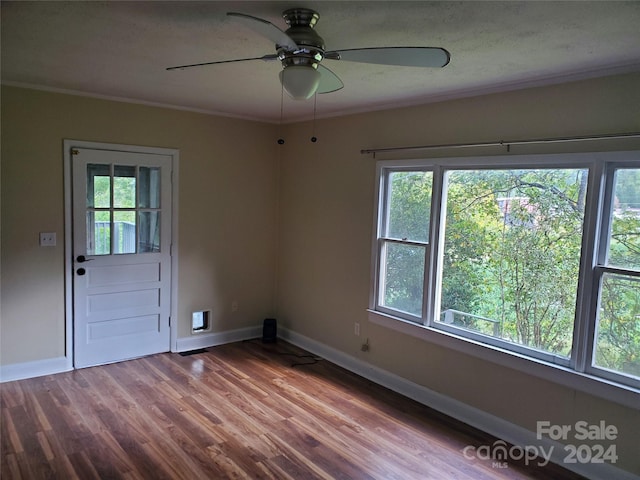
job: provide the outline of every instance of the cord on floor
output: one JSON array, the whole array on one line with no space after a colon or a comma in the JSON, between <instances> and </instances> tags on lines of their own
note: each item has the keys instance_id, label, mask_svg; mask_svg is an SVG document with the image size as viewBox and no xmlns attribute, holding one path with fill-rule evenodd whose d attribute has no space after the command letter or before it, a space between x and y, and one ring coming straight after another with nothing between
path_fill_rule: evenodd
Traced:
<instances>
[{"instance_id":1,"label":"cord on floor","mask_svg":"<svg viewBox=\"0 0 640 480\"><path fill-rule=\"evenodd\" d=\"M277 355L286 356L292 356L298 358L309 358L313 360L309 362L295 363L291 364L290 367L295 368L293 367L308 365L312 365L316 364L322 360L322 358L314 355L308 354L296 354L296 353L280 351L267 348L264 347L262 343L257 339L247 339L242 342L259 344L266 351Z\"/></svg>"}]
</instances>

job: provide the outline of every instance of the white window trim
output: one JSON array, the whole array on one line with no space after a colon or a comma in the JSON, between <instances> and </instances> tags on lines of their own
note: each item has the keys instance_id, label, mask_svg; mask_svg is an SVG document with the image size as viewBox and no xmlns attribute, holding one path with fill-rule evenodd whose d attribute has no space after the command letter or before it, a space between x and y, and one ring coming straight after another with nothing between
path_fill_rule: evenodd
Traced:
<instances>
[{"instance_id":1,"label":"white window trim","mask_svg":"<svg viewBox=\"0 0 640 480\"><path fill-rule=\"evenodd\" d=\"M436 180L436 174L441 178L445 169L514 168L537 168L552 167L556 168L589 167L591 171L588 187L590 192L603 192L600 183L604 165L623 165L640 158L640 151L621 151L562 154L524 155L506 155L498 157L465 157L407 160L387 160L377 162L375 195L374 230L372 249L372 269L368 315L371 322L453 350L521 371L525 373L637 409L640 404L640 388L616 382L615 375L610 376L602 369L591 366L593 336L595 329L595 312L597 301L592 293L598 291L595 271L598 255L597 242L601 241L603 233L600 229L603 199L592 193L588 196L585 211L582 252L577 298L578 310L574 330L573 354L567 365L554 364L553 358L538 358L497 346L486 344L441 328L434 328L428 324L434 320L428 317L425 325L403 318L393 312L378 307L379 245L378 235L382 220L379 215L383 210L383 198L382 193L385 169L399 169L424 168L434 171L434 187L431 217L431 228L436 230L431 236L428 263L434 266L426 274L427 313L435 311L433 303L437 301L436 287L439 264L437 257L441 242L432 242L436 235L443 236L444 229L439 228L442 196L440 191L443 183Z\"/></svg>"}]
</instances>

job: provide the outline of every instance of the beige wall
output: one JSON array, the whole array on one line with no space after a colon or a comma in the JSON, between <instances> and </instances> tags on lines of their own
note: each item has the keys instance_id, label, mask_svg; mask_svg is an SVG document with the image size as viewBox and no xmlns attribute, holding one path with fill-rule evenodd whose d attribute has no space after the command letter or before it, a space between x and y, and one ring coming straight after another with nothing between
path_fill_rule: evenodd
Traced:
<instances>
[{"instance_id":1,"label":"beige wall","mask_svg":"<svg viewBox=\"0 0 640 480\"><path fill-rule=\"evenodd\" d=\"M363 148L571 136L640 131L640 75L635 74L432 104L418 107L317 121L318 144L310 143L310 124L295 125L288 129L281 162L281 217L278 316L280 323L296 332L436 391L534 431L537 419L568 425L582 419L595 423L603 418L621 429L618 441L619 466L640 475L640 457L638 450L639 412L508 368L467 356L368 322L366 311L369 297L373 222L375 159L359 153ZM546 146L545 151L571 151L608 148L619 149L640 149L640 141L634 141ZM470 152L459 151L431 152L431 156L461 156ZM360 351L360 342L368 337L372 348L366 354ZM531 153L535 148L513 147L513 153ZM361 337L354 336L354 321L361 324ZM475 151L484 154L498 153L499 149Z\"/></svg>"},{"instance_id":2,"label":"beige wall","mask_svg":"<svg viewBox=\"0 0 640 480\"><path fill-rule=\"evenodd\" d=\"M273 315L275 254L275 128L270 125L173 110L7 87L2 87L2 271L1 364L6 365L59 357L65 355L64 260L63 139L67 139L173 148L179 149L179 220L178 337L189 337L191 311L205 308L213 308L213 332L256 326L263 318ZM39 232L57 231L58 242L55 248L38 246ZM240 304L237 312L230 312L234 299Z\"/></svg>"},{"instance_id":3,"label":"beige wall","mask_svg":"<svg viewBox=\"0 0 640 480\"><path fill-rule=\"evenodd\" d=\"M190 311L213 306L215 332L258 325L265 316L275 315L282 326L469 405L535 431L536 420L564 423L605 420L620 427L618 467L640 474L637 434L640 429L639 411L440 347L367 322L366 310L369 296L375 160L359 153L361 148L521 138L550 137L640 131L640 75L635 74L431 104L424 106L316 121L317 144L310 143L311 124L294 124L285 128L286 145L279 147L273 142L279 130L275 126L178 111L6 87L2 91L2 256L1 365L58 357L64 354L64 223L62 139L72 139L174 148L180 149L179 250L179 337L188 336ZM550 151L575 151L593 148L640 149L638 141L586 145L553 146ZM58 248L38 248L38 235L42 231L58 231ZM362 338L370 338L371 352L363 353L359 348ZM353 336L353 322L361 323L361 337ZM231 301L239 300L240 311L231 313ZM529 153L532 149L518 148L513 153Z\"/></svg>"}]
</instances>

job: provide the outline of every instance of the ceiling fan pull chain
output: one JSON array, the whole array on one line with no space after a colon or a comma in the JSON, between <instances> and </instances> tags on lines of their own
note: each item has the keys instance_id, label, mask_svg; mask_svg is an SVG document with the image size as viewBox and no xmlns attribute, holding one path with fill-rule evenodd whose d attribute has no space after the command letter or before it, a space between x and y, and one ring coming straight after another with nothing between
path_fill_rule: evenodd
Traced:
<instances>
[{"instance_id":1,"label":"ceiling fan pull chain","mask_svg":"<svg viewBox=\"0 0 640 480\"><path fill-rule=\"evenodd\" d=\"M286 142L285 141L282 137L282 130L283 114L284 92L284 86L281 81L281 93L280 112L279 133L279 137L277 141L278 145L282 145Z\"/></svg>"},{"instance_id":2,"label":"ceiling fan pull chain","mask_svg":"<svg viewBox=\"0 0 640 480\"><path fill-rule=\"evenodd\" d=\"M313 114L312 133L311 142L315 143L316 141L317 143L317 138L315 134L316 132L316 121L317 101L317 97L318 95L317 90L314 95L314 105Z\"/></svg>"}]
</instances>

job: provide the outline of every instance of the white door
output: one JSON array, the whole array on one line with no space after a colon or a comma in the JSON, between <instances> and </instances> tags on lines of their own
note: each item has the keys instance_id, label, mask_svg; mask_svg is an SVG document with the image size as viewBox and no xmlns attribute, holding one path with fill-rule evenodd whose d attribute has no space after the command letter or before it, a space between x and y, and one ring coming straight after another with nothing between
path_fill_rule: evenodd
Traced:
<instances>
[{"instance_id":1,"label":"white door","mask_svg":"<svg viewBox=\"0 0 640 480\"><path fill-rule=\"evenodd\" d=\"M107 363L168 351L170 346L171 230L171 156L165 155L80 148L72 148L73 238L73 306L74 366L78 368Z\"/></svg>"}]
</instances>

